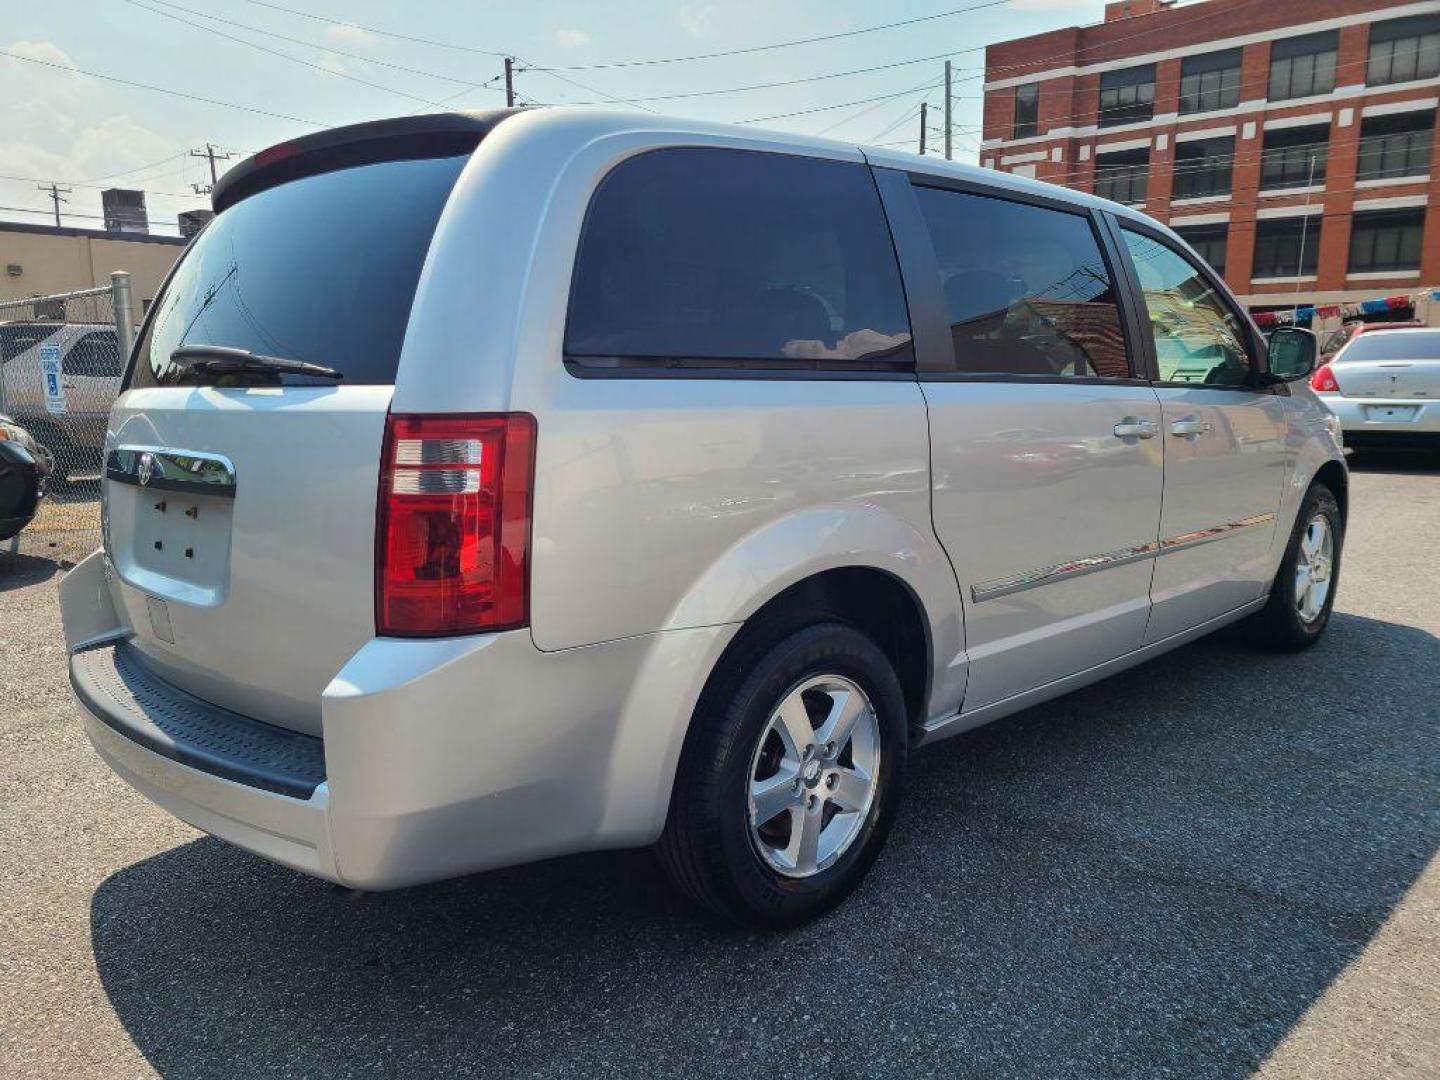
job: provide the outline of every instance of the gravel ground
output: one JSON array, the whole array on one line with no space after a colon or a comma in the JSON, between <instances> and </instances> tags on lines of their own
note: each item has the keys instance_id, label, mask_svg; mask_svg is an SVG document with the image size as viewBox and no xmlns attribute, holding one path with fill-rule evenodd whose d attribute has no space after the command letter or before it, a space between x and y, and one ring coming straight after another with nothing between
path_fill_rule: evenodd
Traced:
<instances>
[{"instance_id":1,"label":"gravel ground","mask_svg":"<svg viewBox=\"0 0 1440 1080\"><path fill-rule=\"evenodd\" d=\"M906 810L877 869L850 903L819 924L785 936L756 936L713 925L674 898L646 852L584 856L388 895L355 896L260 861L168 818L107 773L80 734L64 677L52 561L0 555L0 1074L6 1077L653 1076L1242 1077L1440 1076L1440 579L1433 572L1440 511L1440 461L1397 457L1357 466L1344 577L1334 622L1322 644L1301 657L1252 656L1213 639L917 756Z\"/></svg>"}]
</instances>

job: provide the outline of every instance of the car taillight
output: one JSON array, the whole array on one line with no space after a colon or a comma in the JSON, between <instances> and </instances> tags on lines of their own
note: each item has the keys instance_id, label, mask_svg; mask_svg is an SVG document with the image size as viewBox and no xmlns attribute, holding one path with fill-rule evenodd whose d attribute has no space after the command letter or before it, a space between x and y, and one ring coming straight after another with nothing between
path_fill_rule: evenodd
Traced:
<instances>
[{"instance_id":1,"label":"car taillight","mask_svg":"<svg viewBox=\"0 0 1440 1080\"><path fill-rule=\"evenodd\" d=\"M385 435L377 516L376 622L378 634L392 636L443 636L514 628L527 624L531 502L536 423L530 414L513 413L476 415L389 415Z\"/></svg>"},{"instance_id":2,"label":"car taillight","mask_svg":"<svg viewBox=\"0 0 1440 1080\"><path fill-rule=\"evenodd\" d=\"M1339 387L1329 363L1320 366L1313 374L1310 380L1310 385L1313 390L1321 392L1339 392Z\"/></svg>"}]
</instances>

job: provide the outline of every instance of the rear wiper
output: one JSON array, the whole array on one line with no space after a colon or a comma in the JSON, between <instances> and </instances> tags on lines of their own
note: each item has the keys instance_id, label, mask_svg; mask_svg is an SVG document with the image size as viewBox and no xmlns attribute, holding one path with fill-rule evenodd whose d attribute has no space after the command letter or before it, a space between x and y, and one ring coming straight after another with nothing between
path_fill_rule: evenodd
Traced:
<instances>
[{"instance_id":1,"label":"rear wiper","mask_svg":"<svg viewBox=\"0 0 1440 1080\"><path fill-rule=\"evenodd\" d=\"M185 345L174 349L170 355L170 363L185 369L214 374L239 373L283 373L304 375L338 380L344 378L343 373L335 368L303 361L254 353L244 349L210 345Z\"/></svg>"}]
</instances>

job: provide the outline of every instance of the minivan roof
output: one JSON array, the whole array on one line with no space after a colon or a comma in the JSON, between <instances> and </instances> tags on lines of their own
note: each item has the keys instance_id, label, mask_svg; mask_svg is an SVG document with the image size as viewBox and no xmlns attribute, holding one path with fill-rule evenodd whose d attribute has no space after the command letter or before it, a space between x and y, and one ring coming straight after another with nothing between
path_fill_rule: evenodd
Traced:
<instances>
[{"instance_id":1,"label":"minivan roof","mask_svg":"<svg viewBox=\"0 0 1440 1080\"><path fill-rule=\"evenodd\" d=\"M789 146L817 151L829 150L852 160L858 153L875 166L971 181L1018 193L1045 196L1147 222L1153 219L1130 207L1072 189L987 168L858 143L740 125L674 118L655 114L565 106L548 106L539 108L463 111L390 118L324 130L270 147L246 159L227 172L216 185L212 200L216 212L258 191L310 173L402 157L429 157L471 152L500 122L512 116L522 118L525 128L561 130L580 124L590 136L600 129L664 131L671 136L743 137L773 145L777 151Z\"/></svg>"}]
</instances>

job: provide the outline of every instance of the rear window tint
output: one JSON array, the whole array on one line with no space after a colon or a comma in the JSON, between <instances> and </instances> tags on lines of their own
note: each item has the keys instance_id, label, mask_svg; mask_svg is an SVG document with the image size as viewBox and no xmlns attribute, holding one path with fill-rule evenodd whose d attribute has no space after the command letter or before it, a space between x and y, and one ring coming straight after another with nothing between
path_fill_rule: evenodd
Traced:
<instances>
[{"instance_id":1,"label":"rear window tint","mask_svg":"<svg viewBox=\"0 0 1440 1080\"><path fill-rule=\"evenodd\" d=\"M934 246L954 346L956 371L969 374L1126 379L1132 377L1113 284L1091 224L1085 216L997 198L919 186L915 191Z\"/></svg>"},{"instance_id":2,"label":"rear window tint","mask_svg":"<svg viewBox=\"0 0 1440 1080\"><path fill-rule=\"evenodd\" d=\"M252 195L221 212L188 249L166 290L157 298L137 350L131 386L316 382L304 376L202 374L170 364L170 355L179 345L217 345L330 366L344 373L343 384L392 384L421 268L441 212L467 156L382 162L301 178Z\"/></svg>"},{"instance_id":3,"label":"rear window tint","mask_svg":"<svg viewBox=\"0 0 1440 1080\"><path fill-rule=\"evenodd\" d=\"M578 250L565 347L570 361L592 366L632 363L660 366L803 368L903 367L911 365L910 328L894 250L871 175L862 164L758 152L695 148L647 152L620 165L600 184L590 207Z\"/></svg>"},{"instance_id":4,"label":"rear window tint","mask_svg":"<svg viewBox=\"0 0 1440 1080\"><path fill-rule=\"evenodd\" d=\"M1390 331L1374 330L1357 335L1337 356L1336 362L1417 359L1440 359L1440 332Z\"/></svg>"}]
</instances>

